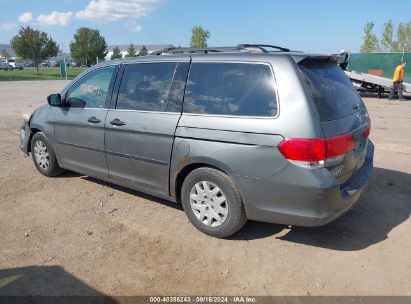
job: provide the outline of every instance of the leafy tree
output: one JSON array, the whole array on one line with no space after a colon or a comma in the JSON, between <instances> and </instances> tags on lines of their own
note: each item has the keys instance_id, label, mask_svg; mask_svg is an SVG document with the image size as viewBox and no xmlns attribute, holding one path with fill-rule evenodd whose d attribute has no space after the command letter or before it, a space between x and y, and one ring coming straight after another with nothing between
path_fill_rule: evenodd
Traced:
<instances>
[{"instance_id":1,"label":"leafy tree","mask_svg":"<svg viewBox=\"0 0 411 304\"><path fill-rule=\"evenodd\" d=\"M401 52L410 52L411 50L411 21L407 23L406 24L402 23L399 24L397 31L397 39L393 44L393 46L392 51Z\"/></svg>"},{"instance_id":2,"label":"leafy tree","mask_svg":"<svg viewBox=\"0 0 411 304\"><path fill-rule=\"evenodd\" d=\"M384 28L382 33L381 44L385 52L392 51L393 47L393 27L392 20L390 20L384 24Z\"/></svg>"},{"instance_id":3,"label":"leafy tree","mask_svg":"<svg viewBox=\"0 0 411 304\"><path fill-rule=\"evenodd\" d=\"M192 29L192 35L190 45L193 48L206 48L207 46L207 40L210 36L210 32L209 31L204 29L200 26L194 26Z\"/></svg>"},{"instance_id":4,"label":"leafy tree","mask_svg":"<svg viewBox=\"0 0 411 304\"><path fill-rule=\"evenodd\" d=\"M378 40L377 36L373 33L374 26L374 22L367 22L364 28L363 44L362 45L360 49L361 53L369 53L377 51L379 49Z\"/></svg>"},{"instance_id":5,"label":"leafy tree","mask_svg":"<svg viewBox=\"0 0 411 304\"><path fill-rule=\"evenodd\" d=\"M122 58L122 54L120 49L116 46L113 48L113 52L110 58L111 60L118 59Z\"/></svg>"},{"instance_id":6,"label":"leafy tree","mask_svg":"<svg viewBox=\"0 0 411 304\"><path fill-rule=\"evenodd\" d=\"M107 45L104 37L100 35L99 30L82 27L77 30L77 31L74 35L74 40L70 44L70 50L72 58L80 62L84 62L88 66L92 64L96 63L96 58L105 58L107 54Z\"/></svg>"},{"instance_id":7,"label":"leafy tree","mask_svg":"<svg viewBox=\"0 0 411 304\"><path fill-rule=\"evenodd\" d=\"M10 56L7 50L5 49L3 49L0 54L2 56L0 57L9 58Z\"/></svg>"},{"instance_id":8,"label":"leafy tree","mask_svg":"<svg viewBox=\"0 0 411 304\"><path fill-rule=\"evenodd\" d=\"M38 66L41 61L53 56L56 56L59 50L57 44L53 39L49 37L47 33L37 30L32 29L32 28L28 26L26 27L21 27L18 34L12 38L11 43L12 47L15 51L18 56L23 58L32 60L38 75Z\"/></svg>"},{"instance_id":9,"label":"leafy tree","mask_svg":"<svg viewBox=\"0 0 411 304\"><path fill-rule=\"evenodd\" d=\"M145 48L144 44L140 50L139 49L138 56L143 56L148 55L148 51L146 47Z\"/></svg>"},{"instance_id":10,"label":"leafy tree","mask_svg":"<svg viewBox=\"0 0 411 304\"><path fill-rule=\"evenodd\" d=\"M128 49L128 51L126 55L124 56L127 57L135 57L137 53L133 44L134 43L131 43Z\"/></svg>"}]
</instances>

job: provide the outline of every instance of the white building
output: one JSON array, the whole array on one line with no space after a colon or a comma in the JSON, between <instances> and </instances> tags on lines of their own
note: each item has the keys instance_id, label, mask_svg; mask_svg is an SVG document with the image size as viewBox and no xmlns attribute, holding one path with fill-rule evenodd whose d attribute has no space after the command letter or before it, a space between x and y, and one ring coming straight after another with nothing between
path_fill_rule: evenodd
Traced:
<instances>
[{"instance_id":1,"label":"white building","mask_svg":"<svg viewBox=\"0 0 411 304\"><path fill-rule=\"evenodd\" d=\"M105 58L106 60L110 60L111 56L113 53L113 49L117 46L121 51L121 52L123 59L128 52L128 48L130 47L130 44L126 45L112 45L108 47L108 52L106 57ZM170 44L166 45L145 45L145 46L148 51L148 53L156 52L161 50L173 46ZM143 47L143 45L133 44L133 45L138 55L139 50Z\"/></svg>"}]
</instances>

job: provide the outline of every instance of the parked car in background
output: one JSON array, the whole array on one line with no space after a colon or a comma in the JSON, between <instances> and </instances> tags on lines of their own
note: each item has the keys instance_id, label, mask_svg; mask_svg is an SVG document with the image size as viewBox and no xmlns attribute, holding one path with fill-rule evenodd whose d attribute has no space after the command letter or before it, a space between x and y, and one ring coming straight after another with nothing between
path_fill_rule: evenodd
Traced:
<instances>
[{"instance_id":1,"label":"parked car in background","mask_svg":"<svg viewBox=\"0 0 411 304\"><path fill-rule=\"evenodd\" d=\"M16 63L17 62L13 59L7 59L6 62L10 64L13 68L14 70Z\"/></svg>"},{"instance_id":2,"label":"parked car in background","mask_svg":"<svg viewBox=\"0 0 411 304\"><path fill-rule=\"evenodd\" d=\"M34 65L32 61L25 61L21 63L23 66L24 67L34 67Z\"/></svg>"},{"instance_id":3,"label":"parked car in background","mask_svg":"<svg viewBox=\"0 0 411 304\"><path fill-rule=\"evenodd\" d=\"M364 103L338 64L338 58L331 55L314 55L291 51L285 48L263 45L241 45L236 47L199 49L170 48L152 56L129 58L97 64L78 77L59 94L53 94L48 97L49 104L39 108L21 126L21 148L24 153L31 153L34 164L40 173L46 176L55 176L67 169L181 203L186 214L193 225L203 232L216 237L228 237L240 229L248 219L289 225L310 226L324 225L342 215L358 201L366 185L373 168L373 144L369 139L370 119Z\"/></svg>"},{"instance_id":4,"label":"parked car in background","mask_svg":"<svg viewBox=\"0 0 411 304\"><path fill-rule=\"evenodd\" d=\"M14 69L21 70L25 69L24 68L24 63L19 63L18 61L15 65Z\"/></svg>"},{"instance_id":5,"label":"parked car in background","mask_svg":"<svg viewBox=\"0 0 411 304\"><path fill-rule=\"evenodd\" d=\"M50 67L59 67L59 62L57 61L49 61L48 64Z\"/></svg>"},{"instance_id":6,"label":"parked car in background","mask_svg":"<svg viewBox=\"0 0 411 304\"><path fill-rule=\"evenodd\" d=\"M66 66L69 67L76 67L76 66L75 62L66 61Z\"/></svg>"},{"instance_id":7,"label":"parked car in background","mask_svg":"<svg viewBox=\"0 0 411 304\"><path fill-rule=\"evenodd\" d=\"M13 70L13 66L6 62L0 62L0 70Z\"/></svg>"}]
</instances>

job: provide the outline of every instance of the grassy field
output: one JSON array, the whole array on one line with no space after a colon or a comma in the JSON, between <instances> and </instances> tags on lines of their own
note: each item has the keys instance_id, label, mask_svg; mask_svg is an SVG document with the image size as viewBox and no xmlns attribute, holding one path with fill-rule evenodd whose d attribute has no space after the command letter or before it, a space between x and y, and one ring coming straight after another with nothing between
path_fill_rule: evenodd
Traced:
<instances>
[{"instance_id":1,"label":"grassy field","mask_svg":"<svg viewBox=\"0 0 411 304\"><path fill-rule=\"evenodd\" d=\"M4 81L27 80L61 80L60 72L60 68L56 67L57 68L47 67L42 67L38 69L40 70L38 75L35 68L26 68L23 70L16 70L10 71L0 70L0 81ZM68 79L72 79L82 72L85 68L78 68L68 67Z\"/></svg>"}]
</instances>

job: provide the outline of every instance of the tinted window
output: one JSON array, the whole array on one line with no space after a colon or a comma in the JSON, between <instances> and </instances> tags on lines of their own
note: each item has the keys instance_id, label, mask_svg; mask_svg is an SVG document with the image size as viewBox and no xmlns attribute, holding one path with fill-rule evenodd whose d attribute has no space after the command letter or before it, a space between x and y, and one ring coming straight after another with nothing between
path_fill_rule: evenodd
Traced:
<instances>
[{"instance_id":1,"label":"tinted window","mask_svg":"<svg viewBox=\"0 0 411 304\"><path fill-rule=\"evenodd\" d=\"M141 110L152 111L164 111L166 107L172 81L176 64L177 63L142 63L127 65L124 72L118 95L116 108L119 109Z\"/></svg>"},{"instance_id":2,"label":"tinted window","mask_svg":"<svg viewBox=\"0 0 411 304\"><path fill-rule=\"evenodd\" d=\"M315 102L320 116L321 121L325 121L334 120L351 114L364 107L363 103L361 99L350 81L341 68L336 64L331 62L311 61L299 63L300 68Z\"/></svg>"},{"instance_id":3,"label":"tinted window","mask_svg":"<svg viewBox=\"0 0 411 304\"><path fill-rule=\"evenodd\" d=\"M102 108L106 108L107 107L106 103L109 91L111 81L113 73L117 67L115 66L109 66L94 70L88 73L78 80L69 90L67 94L66 100L70 107Z\"/></svg>"},{"instance_id":4,"label":"tinted window","mask_svg":"<svg viewBox=\"0 0 411 304\"><path fill-rule=\"evenodd\" d=\"M276 116L277 112L277 105L273 75L269 66L261 64L229 63L193 63L191 67L184 100L184 112L191 113L226 115L253 116Z\"/></svg>"}]
</instances>

